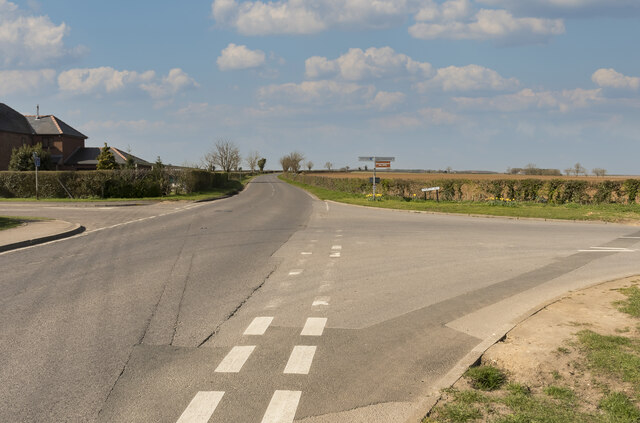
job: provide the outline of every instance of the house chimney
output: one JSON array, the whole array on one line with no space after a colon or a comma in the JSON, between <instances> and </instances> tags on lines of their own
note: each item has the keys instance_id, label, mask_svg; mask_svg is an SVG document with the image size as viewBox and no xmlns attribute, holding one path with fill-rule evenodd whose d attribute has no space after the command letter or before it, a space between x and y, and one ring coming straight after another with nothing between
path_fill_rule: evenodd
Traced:
<instances>
[{"instance_id":1,"label":"house chimney","mask_svg":"<svg viewBox=\"0 0 640 423\"><path fill-rule=\"evenodd\" d=\"M39 105L38 103L37 108L36 120L39 120L40 119L39 110Z\"/></svg>"}]
</instances>

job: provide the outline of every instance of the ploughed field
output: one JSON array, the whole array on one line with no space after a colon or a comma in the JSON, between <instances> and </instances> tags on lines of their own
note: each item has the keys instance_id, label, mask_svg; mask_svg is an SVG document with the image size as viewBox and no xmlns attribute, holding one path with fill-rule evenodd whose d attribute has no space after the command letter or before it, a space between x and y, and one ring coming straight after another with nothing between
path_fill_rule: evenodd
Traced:
<instances>
[{"instance_id":1,"label":"ploughed field","mask_svg":"<svg viewBox=\"0 0 640 423\"><path fill-rule=\"evenodd\" d=\"M385 179L396 179L416 181L428 181L448 179L453 180L465 180L469 179L478 180L519 180L530 179L551 180L555 179L568 180L583 180L591 182L596 182L606 180L615 180L638 179L640 176L631 176L607 175L603 177L589 176L570 176L528 175L495 174L475 173L420 173L392 172L377 170L376 176ZM373 169L366 171L344 172L305 172L305 175L313 176L337 178L348 178L359 179L368 178L373 176Z\"/></svg>"}]
</instances>

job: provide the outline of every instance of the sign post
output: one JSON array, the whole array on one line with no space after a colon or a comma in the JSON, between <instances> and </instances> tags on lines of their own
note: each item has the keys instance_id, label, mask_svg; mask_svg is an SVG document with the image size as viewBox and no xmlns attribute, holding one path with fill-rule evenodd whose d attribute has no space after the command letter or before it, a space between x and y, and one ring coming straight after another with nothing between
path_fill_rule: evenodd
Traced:
<instances>
[{"instance_id":1,"label":"sign post","mask_svg":"<svg viewBox=\"0 0 640 423\"><path fill-rule=\"evenodd\" d=\"M38 169L40 166L40 158L35 151L33 154L34 163L35 167L35 180L36 200L40 199L39 198L38 187Z\"/></svg>"},{"instance_id":2,"label":"sign post","mask_svg":"<svg viewBox=\"0 0 640 423\"><path fill-rule=\"evenodd\" d=\"M376 199L376 183L380 180L376 176L376 172L377 168L385 168L389 169L391 166L391 162L395 161L395 157L387 157L367 156L359 157L359 161L370 161L374 162L373 171L373 178L371 178L373 188L372 191L372 198L374 202Z\"/></svg>"}]
</instances>

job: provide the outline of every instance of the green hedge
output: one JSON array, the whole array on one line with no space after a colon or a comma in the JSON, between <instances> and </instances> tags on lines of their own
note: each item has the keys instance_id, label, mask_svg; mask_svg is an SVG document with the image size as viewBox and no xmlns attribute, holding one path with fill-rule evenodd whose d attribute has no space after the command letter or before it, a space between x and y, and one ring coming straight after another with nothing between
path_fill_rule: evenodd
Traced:
<instances>
[{"instance_id":1,"label":"green hedge","mask_svg":"<svg viewBox=\"0 0 640 423\"><path fill-rule=\"evenodd\" d=\"M158 197L171 194L189 194L195 192L204 191L224 186L227 182L227 175L220 173L216 173L195 169L171 169L165 168L160 170L135 170L85 171L42 171L38 173L39 196L43 198L68 198L67 190L75 198L129 198ZM24 198L35 197L35 172L17 172L5 171L0 173L0 197L9 198Z\"/></svg>"},{"instance_id":2,"label":"green hedge","mask_svg":"<svg viewBox=\"0 0 640 423\"><path fill-rule=\"evenodd\" d=\"M638 194L640 190L640 179L614 180L604 180L538 179L534 178L522 179L498 178L492 179L449 179L445 178L426 181L395 179L381 179L377 192L387 196L408 198L423 197L422 188L429 186L441 186L440 198L451 201L483 201L489 198L507 198L519 201L546 202L559 204L570 203L592 204L623 203L631 204L638 202ZM335 178L313 175L300 174L292 176L295 180L306 184L343 192L366 195L372 191L368 178Z\"/></svg>"}]
</instances>

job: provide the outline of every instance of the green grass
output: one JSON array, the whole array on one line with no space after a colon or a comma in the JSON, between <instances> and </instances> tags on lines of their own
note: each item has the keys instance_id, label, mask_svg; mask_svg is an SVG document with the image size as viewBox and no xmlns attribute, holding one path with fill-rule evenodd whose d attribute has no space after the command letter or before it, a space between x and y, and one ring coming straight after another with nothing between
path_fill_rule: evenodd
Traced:
<instances>
[{"instance_id":1,"label":"green grass","mask_svg":"<svg viewBox=\"0 0 640 423\"><path fill-rule=\"evenodd\" d=\"M585 352L588 365L593 369L601 373L612 375L632 384L635 388L636 392L640 393L640 341L622 336L611 336L601 335L589 330L578 331L578 339L582 346Z\"/></svg>"},{"instance_id":2,"label":"green grass","mask_svg":"<svg viewBox=\"0 0 640 423\"><path fill-rule=\"evenodd\" d=\"M620 292L627 296L628 299L615 303L619 310L630 315L634 317L640 318L640 289L636 286L629 287L620 289Z\"/></svg>"},{"instance_id":3,"label":"green grass","mask_svg":"<svg viewBox=\"0 0 640 423\"><path fill-rule=\"evenodd\" d=\"M469 378L474 388L486 391L492 391L501 387L506 381L506 376L501 370L492 366L480 366L478 367L472 367L465 372L465 377Z\"/></svg>"},{"instance_id":4,"label":"green grass","mask_svg":"<svg viewBox=\"0 0 640 423\"><path fill-rule=\"evenodd\" d=\"M628 423L636 423L640 421L640 411L631 401L626 395L622 393L615 392L607 394L600 402L598 406L612 418L611 422Z\"/></svg>"},{"instance_id":5,"label":"green grass","mask_svg":"<svg viewBox=\"0 0 640 423\"><path fill-rule=\"evenodd\" d=\"M373 202L362 195L341 192L313 186L290 180L281 176L282 180L306 190L323 200L329 200L349 204L373 207L405 210L474 215L501 216L519 218L533 218L571 220L615 222L619 223L634 222L640 222L640 205L636 204L629 205L617 204L584 205L578 204L549 204L516 202L503 205L492 202L468 202L446 201L436 202L432 200L425 201L421 199L408 201L400 198L383 198Z\"/></svg>"},{"instance_id":6,"label":"green grass","mask_svg":"<svg viewBox=\"0 0 640 423\"><path fill-rule=\"evenodd\" d=\"M14 217L10 217L0 216L0 231L16 227L23 223L23 220Z\"/></svg>"}]
</instances>

